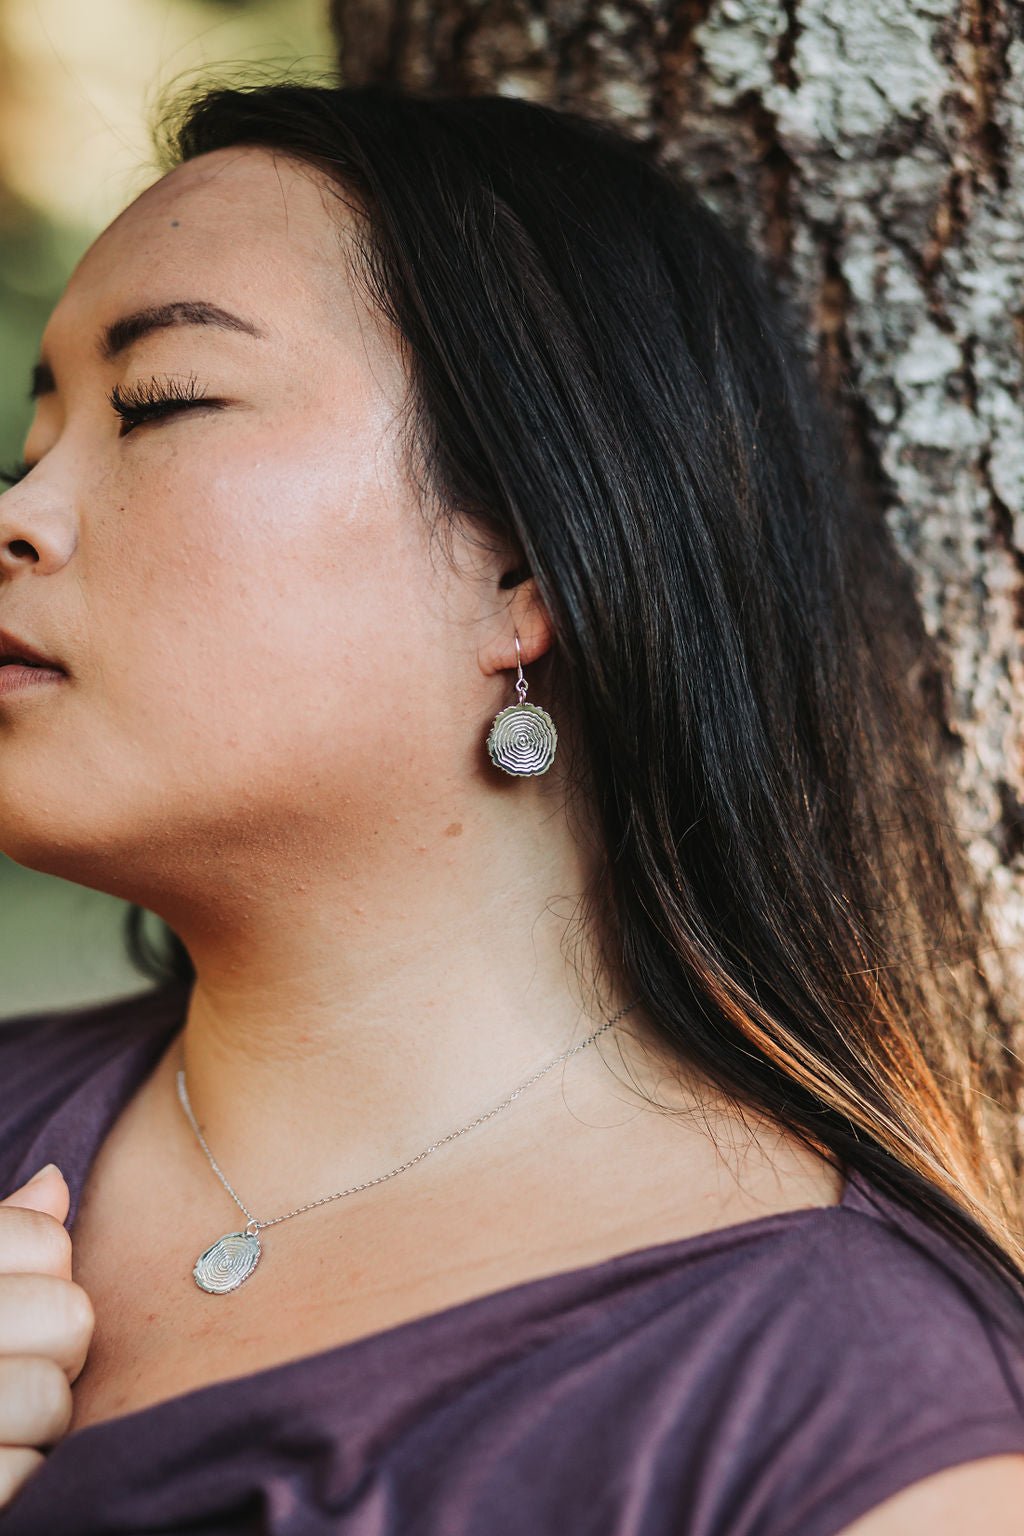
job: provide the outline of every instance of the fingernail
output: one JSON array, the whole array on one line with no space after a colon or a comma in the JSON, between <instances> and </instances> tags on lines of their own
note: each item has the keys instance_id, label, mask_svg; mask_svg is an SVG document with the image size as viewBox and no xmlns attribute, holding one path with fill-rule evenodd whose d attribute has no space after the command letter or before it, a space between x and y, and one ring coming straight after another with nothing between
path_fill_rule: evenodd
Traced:
<instances>
[{"instance_id":1,"label":"fingernail","mask_svg":"<svg viewBox=\"0 0 1024 1536\"><path fill-rule=\"evenodd\" d=\"M57 1165L51 1162L46 1165L36 1172L27 1182L26 1186L38 1181L51 1171L55 1171L59 1172Z\"/></svg>"}]
</instances>

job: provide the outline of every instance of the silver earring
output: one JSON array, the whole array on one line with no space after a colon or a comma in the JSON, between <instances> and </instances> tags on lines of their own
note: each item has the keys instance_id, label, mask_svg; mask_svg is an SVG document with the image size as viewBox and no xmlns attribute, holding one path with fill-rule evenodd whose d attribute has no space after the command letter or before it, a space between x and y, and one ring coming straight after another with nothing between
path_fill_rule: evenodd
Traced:
<instances>
[{"instance_id":1,"label":"silver earring","mask_svg":"<svg viewBox=\"0 0 1024 1536\"><path fill-rule=\"evenodd\" d=\"M551 716L542 708L524 701L528 686L523 674L519 636L516 631L515 638L518 677L515 686L517 702L503 709L494 719L487 740L487 747L492 763L508 774L519 776L536 776L547 772L554 760L557 743L557 731Z\"/></svg>"}]
</instances>

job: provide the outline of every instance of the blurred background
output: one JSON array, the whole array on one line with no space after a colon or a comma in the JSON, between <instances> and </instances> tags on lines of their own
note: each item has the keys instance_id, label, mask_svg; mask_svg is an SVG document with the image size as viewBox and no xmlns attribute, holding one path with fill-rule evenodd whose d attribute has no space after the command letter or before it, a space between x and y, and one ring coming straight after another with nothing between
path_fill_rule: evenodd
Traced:
<instances>
[{"instance_id":1,"label":"blurred background","mask_svg":"<svg viewBox=\"0 0 1024 1536\"><path fill-rule=\"evenodd\" d=\"M204 74L269 69L318 78L333 73L334 61L324 0L0 0L0 465L18 462L31 410L25 392L42 328L75 262L100 229L156 177L149 130L163 98ZM82 1003L140 990L146 983L126 961L121 935L125 905L114 898L25 869L0 854L0 1018L42 1008Z\"/></svg>"}]
</instances>

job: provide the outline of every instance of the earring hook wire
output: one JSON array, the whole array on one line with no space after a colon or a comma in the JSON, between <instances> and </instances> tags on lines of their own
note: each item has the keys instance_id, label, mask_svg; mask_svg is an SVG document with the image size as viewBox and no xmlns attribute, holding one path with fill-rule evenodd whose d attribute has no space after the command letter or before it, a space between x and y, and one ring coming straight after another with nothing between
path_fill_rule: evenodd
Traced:
<instances>
[{"instance_id":1,"label":"earring hook wire","mask_svg":"<svg viewBox=\"0 0 1024 1536\"><path fill-rule=\"evenodd\" d=\"M519 703L523 704L528 688L528 684L525 679L521 661L521 649L518 631L514 631L514 638L516 650L517 679L515 689Z\"/></svg>"}]
</instances>

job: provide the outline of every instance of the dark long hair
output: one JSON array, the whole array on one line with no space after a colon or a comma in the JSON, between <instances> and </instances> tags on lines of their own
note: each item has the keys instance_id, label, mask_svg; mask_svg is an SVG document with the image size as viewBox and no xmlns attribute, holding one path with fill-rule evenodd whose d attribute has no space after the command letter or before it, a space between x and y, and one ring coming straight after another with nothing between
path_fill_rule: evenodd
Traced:
<instances>
[{"instance_id":1,"label":"dark long hair","mask_svg":"<svg viewBox=\"0 0 1024 1536\"><path fill-rule=\"evenodd\" d=\"M869 498L857 493L787 311L752 255L647 144L606 121L495 95L461 97L283 82L207 90L164 126L166 166L227 146L259 145L319 169L357 220L357 278L401 338L410 378L410 445L437 513L479 519L513 541L551 616L556 636L543 693L571 716L590 807L608 854L603 893L614 961L665 1042L727 1095L783 1124L840 1168L854 1168L1012 1281L1024 1274L1007 1132L983 1107L1008 1098L1005 1061L978 1048L994 1012L980 960L986 925L952 821L922 688L937 675L915 614L906 570ZM192 977L188 952L169 930L154 944L136 907L126 930L135 963L154 980Z\"/></svg>"}]
</instances>

